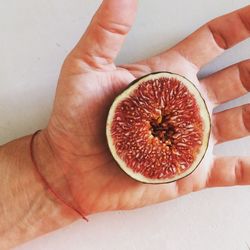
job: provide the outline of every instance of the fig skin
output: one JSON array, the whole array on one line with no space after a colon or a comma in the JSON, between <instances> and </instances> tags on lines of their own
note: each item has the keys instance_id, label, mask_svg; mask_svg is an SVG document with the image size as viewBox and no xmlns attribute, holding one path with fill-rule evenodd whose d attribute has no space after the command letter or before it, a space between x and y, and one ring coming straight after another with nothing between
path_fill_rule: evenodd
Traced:
<instances>
[{"instance_id":1,"label":"fig skin","mask_svg":"<svg viewBox=\"0 0 250 250\"><path fill-rule=\"evenodd\" d=\"M211 133L211 117L206 103L203 97L200 92L197 88L192 82L182 75L166 71L159 71L157 72L153 72L136 79L129 84L114 100L109 111L109 112L106 125L106 134L110 151L118 165L129 177L139 182L146 184L163 184L175 182L184 178L192 174L198 167L204 158L206 154L210 139ZM122 167L119 160L118 161L116 155L119 155L115 152L114 151L114 146L112 149L112 146L110 142L110 138L112 138L112 137L109 132L109 128L110 124L109 118L112 113L111 109L114 104L123 94L135 84L139 82L141 80L148 77L157 75L160 74L166 74L170 76L173 75L173 78L178 77L179 77L186 81L195 88L198 94L199 94L199 98L203 101L206 113L207 113L207 121L206 125L208 130L207 135L207 140L201 144L205 146L204 154L203 152L202 156L196 164L192 169L192 171L184 171L184 175L171 179L163 179L165 180L159 179L157 182L155 178L151 178L152 182L148 176L146 181L145 181L138 177L142 174L134 172L132 176Z\"/></svg>"}]
</instances>

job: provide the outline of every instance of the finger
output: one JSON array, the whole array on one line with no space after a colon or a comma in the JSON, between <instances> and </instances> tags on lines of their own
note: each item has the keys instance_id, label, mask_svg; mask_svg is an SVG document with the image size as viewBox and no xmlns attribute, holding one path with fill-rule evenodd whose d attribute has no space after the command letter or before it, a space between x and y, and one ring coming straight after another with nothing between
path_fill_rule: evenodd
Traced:
<instances>
[{"instance_id":1,"label":"finger","mask_svg":"<svg viewBox=\"0 0 250 250\"><path fill-rule=\"evenodd\" d=\"M247 60L229 67L214 74L200 81L207 90L208 95L210 100L216 104L220 104L236 98L248 93L250 90L250 60Z\"/></svg>"},{"instance_id":2,"label":"finger","mask_svg":"<svg viewBox=\"0 0 250 250\"><path fill-rule=\"evenodd\" d=\"M249 104L242 106L231 109L221 112L214 114L213 119L213 134L215 139L217 143L221 143L227 141L236 139L244 137L250 135L250 104Z\"/></svg>"},{"instance_id":3,"label":"finger","mask_svg":"<svg viewBox=\"0 0 250 250\"><path fill-rule=\"evenodd\" d=\"M243 40L249 37L250 33L250 5L246 7L238 10L226 15L217 18L209 22L200 28L195 32L188 37L173 48L172 51L176 51L180 54L186 59L191 62L199 68L206 64L222 53L226 49L231 47Z\"/></svg>"},{"instance_id":4,"label":"finger","mask_svg":"<svg viewBox=\"0 0 250 250\"><path fill-rule=\"evenodd\" d=\"M249 185L250 183L250 157L219 157L214 160L206 186L209 187L234 186L235 185Z\"/></svg>"},{"instance_id":5,"label":"finger","mask_svg":"<svg viewBox=\"0 0 250 250\"><path fill-rule=\"evenodd\" d=\"M129 31L132 25L135 18L136 12L137 0L104 0L100 7L93 18L86 32L80 40L73 52L76 57L76 55L88 64L95 67L106 66L112 64L120 50L126 35Z\"/></svg>"}]
</instances>

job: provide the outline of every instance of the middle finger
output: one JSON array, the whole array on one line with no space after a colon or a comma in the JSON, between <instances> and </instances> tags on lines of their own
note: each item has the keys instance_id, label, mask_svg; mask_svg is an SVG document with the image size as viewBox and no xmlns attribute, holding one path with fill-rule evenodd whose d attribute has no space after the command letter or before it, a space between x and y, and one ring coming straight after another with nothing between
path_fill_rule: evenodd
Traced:
<instances>
[{"instance_id":1,"label":"middle finger","mask_svg":"<svg viewBox=\"0 0 250 250\"><path fill-rule=\"evenodd\" d=\"M247 60L231 66L227 68L209 76L205 78L200 81L207 91L209 97L212 102L216 104L220 104L225 102L236 98L242 96L250 91L250 60Z\"/></svg>"}]
</instances>

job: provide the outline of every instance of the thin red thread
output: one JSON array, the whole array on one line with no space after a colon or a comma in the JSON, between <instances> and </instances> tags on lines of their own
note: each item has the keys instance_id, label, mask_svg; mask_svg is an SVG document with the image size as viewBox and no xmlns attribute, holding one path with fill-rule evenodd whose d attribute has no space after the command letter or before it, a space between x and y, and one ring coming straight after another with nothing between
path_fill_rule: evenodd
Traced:
<instances>
[{"instance_id":1,"label":"thin red thread","mask_svg":"<svg viewBox=\"0 0 250 250\"><path fill-rule=\"evenodd\" d=\"M37 172L40 177L51 193L53 193L53 195L65 205L70 208L72 209L81 216L84 220L88 221L88 219L83 215L81 211L71 205L64 200L52 189L50 185L46 179L41 173L37 165L35 160L33 148L34 140L37 134L41 132L41 130L38 130L32 135L30 143L30 151L31 157L33 164L35 167Z\"/></svg>"}]
</instances>

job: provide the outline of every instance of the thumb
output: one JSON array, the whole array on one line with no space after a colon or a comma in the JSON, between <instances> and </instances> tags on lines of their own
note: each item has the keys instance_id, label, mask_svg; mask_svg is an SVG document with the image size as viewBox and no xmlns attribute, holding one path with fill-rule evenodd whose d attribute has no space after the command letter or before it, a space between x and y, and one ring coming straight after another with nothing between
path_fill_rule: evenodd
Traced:
<instances>
[{"instance_id":1,"label":"thumb","mask_svg":"<svg viewBox=\"0 0 250 250\"><path fill-rule=\"evenodd\" d=\"M92 67L96 68L106 66L112 64L117 56L121 48L124 41L125 37L131 28L135 18L136 14L137 4L137 0L104 0L92 20L87 30L76 46L72 52L76 56Z\"/></svg>"}]
</instances>

